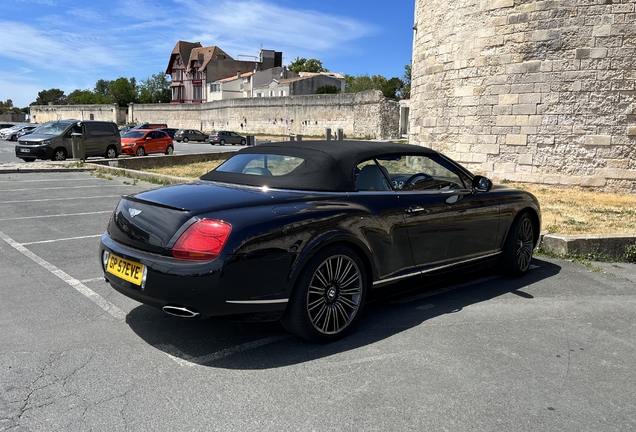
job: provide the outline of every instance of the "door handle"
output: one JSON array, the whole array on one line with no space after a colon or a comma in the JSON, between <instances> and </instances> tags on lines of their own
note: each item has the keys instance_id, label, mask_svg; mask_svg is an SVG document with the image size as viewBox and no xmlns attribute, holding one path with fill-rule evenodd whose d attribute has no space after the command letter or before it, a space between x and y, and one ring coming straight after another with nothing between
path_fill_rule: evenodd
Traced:
<instances>
[{"instance_id":1,"label":"door handle","mask_svg":"<svg viewBox=\"0 0 636 432\"><path fill-rule=\"evenodd\" d=\"M425 208L418 206L412 206L406 209L406 213L412 214L421 212L425 211Z\"/></svg>"}]
</instances>

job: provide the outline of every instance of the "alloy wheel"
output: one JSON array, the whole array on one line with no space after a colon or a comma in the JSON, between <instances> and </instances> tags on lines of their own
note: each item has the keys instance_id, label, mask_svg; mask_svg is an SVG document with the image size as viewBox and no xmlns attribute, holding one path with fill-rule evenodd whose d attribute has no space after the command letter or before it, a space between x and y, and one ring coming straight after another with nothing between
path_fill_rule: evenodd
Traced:
<instances>
[{"instance_id":1,"label":"alloy wheel","mask_svg":"<svg viewBox=\"0 0 636 432\"><path fill-rule=\"evenodd\" d=\"M360 308L362 298L363 282L361 272L358 266L351 257L344 255L336 255L328 258L316 269L311 279L306 299L307 314L312 325L317 331L323 334L337 334L344 330L354 319Z\"/></svg>"},{"instance_id":2,"label":"alloy wheel","mask_svg":"<svg viewBox=\"0 0 636 432\"><path fill-rule=\"evenodd\" d=\"M519 227L516 243L516 253L517 263L520 270L524 271L529 268L533 253L534 240L532 223L530 219L526 217L522 221Z\"/></svg>"}]
</instances>

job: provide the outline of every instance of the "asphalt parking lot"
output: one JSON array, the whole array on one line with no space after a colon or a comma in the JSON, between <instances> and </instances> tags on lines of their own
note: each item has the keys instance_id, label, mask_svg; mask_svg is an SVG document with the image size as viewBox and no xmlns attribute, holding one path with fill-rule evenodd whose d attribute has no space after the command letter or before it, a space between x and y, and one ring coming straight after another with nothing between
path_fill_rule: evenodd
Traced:
<instances>
[{"instance_id":1,"label":"asphalt parking lot","mask_svg":"<svg viewBox=\"0 0 636 432\"><path fill-rule=\"evenodd\" d=\"M86 172L0 174L0 430L105 431L241 430L432 431L502 430L633 431L636 427L636 264L601 264L603 272L563 260L538 258L526 278L508 279L490 271L430 286L404 297L370 304L357 330L343 341L328 345L313 345L288 335L277 322L189 321L176 319L120 295L103 282L96 246L111 212L121 196L157 186L119 177L95 177Z\"/></svg>"}]
</instances>

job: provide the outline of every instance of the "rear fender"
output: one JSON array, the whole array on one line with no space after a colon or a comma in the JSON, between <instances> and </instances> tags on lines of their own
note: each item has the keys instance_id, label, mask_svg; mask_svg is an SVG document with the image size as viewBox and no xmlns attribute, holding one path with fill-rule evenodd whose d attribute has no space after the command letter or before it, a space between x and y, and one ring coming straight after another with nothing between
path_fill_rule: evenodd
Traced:
<instances>
[{"instance_id":1,"label":"rear fender","mask_svg":"<svg viewBox=\"0 0 636 432\"><path fill-rule=\"evenodd\" d=\"M295 285L302 272L317 252L330 245L339 244L349 247L357 253L364 264L369 283L376 279L377 271L373 263L372 255L369 246L356 237L345 231L339 231L335 230L324 234L315 239L305 247L303 251L294 262L290 270L289 281L290 281L288 291L285 295L291 295L291 291Z\"/></svg>"}]
</instances>

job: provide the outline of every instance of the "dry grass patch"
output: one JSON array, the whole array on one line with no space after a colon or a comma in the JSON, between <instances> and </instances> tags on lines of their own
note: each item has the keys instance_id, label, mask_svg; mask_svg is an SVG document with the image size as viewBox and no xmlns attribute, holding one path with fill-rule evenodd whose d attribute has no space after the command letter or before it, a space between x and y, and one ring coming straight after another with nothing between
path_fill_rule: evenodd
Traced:
<instances>
[{"instance_id":1,"label":"dry grass patch","mask_svg":"<svg viewBox=\"0 0 636 432\"><path fill-rule=\"evenodd\" d=\"M542 213L542 232L555 233L567 235L596 234L636 234L636 195L630 194L607 193L587 190L557 188L526 184L512 184L507 185L526 190L534 194L540 202Z\"/></svg>"},{"instance_id":2,"label":"dry grass patch","mask_svg":"<svg viewBox=\"0 0 636 432\"><path fill-rule=\"evenodd\" d=\"M176 165L165 167L146 169L144 171L186 178L196 179L215 168L227 159L225 159L221 159L194 163L186 165Z\"/></svg>"}]
</instances>

